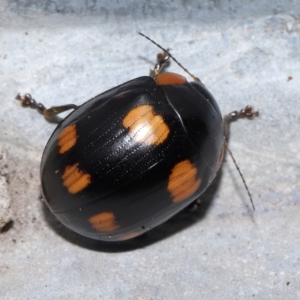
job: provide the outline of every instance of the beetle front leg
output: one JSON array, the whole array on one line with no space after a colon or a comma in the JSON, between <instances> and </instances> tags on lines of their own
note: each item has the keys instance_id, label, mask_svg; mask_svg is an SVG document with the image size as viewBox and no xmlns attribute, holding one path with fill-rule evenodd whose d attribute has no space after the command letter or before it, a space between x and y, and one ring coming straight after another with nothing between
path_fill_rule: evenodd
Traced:
<instances>
[{"instance_id":1,"label":"beetle front leg","mask_svg":"<svg viewBox=\"0 0 300 300\"><path fill-rule=\"evenodd\" d=\"M36 110L43 115L46 119L50 120L54 120L57 115L61 113L69 110L78 108L78 106L73 104L68 104L60 106L57 106L46 109L46 108L42 103L38 103L31 95L27 93L22 96L19 93L16 97L16 100L19 100L24 107L29 107Z\"/></svg>"}]
</instances>

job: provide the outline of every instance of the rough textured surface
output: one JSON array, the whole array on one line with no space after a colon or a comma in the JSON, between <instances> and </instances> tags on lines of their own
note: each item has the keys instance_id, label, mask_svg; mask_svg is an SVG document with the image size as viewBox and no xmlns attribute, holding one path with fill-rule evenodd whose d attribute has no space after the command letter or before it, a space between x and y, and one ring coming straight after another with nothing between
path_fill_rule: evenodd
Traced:
<instances>
[{"instance_id":1,"label":"rough textured surface","mask_svg":"<svg viewBox=\"0 0 300 300\"><path fill-rule=\"evenodd\" d=\"M0 148L0 231L5 230L5 226L9 226L10 221L11 223L12 217L11 204L11 200L10 196L8 192L8 183L7 185L8 177L8 165L7 156L4 152L3 154Z\"/></svg>"},{"instance_id":2,"label":"rough textured surface","mask_svg":"<svg viewBox=\"0 0 300 300\"><path fill-rule=\"evenodd\" d=\"M0 299L83 299L250 299L296 299L300 297L300 252L299 248L300 224L299 214L300 138L300 89L299 84L300 54L300 3L296 1L250 1L242 4L238 1L161 1L111 1L107 3L100 1L0 1L1 50L0 86L1 111L0 118L0 131L1 147L7 155L8 192L12 202L13 221L0 235ZM54 127L34 111L22 109L14 99L17 93L29 92L47 106L68 103L80 104L99 93L133 78L147 74L159 49L138 35L136 31L142 31L166 47L172 48L172 52L179 61L206 84L218 101L221 109L225 113L251 103L260 109L261 117L253 122L242 120L232 125L230 146L252 192L257 211L252 212L242 183L230 159L225 161L222 172L202 198L202 205L195 212L185 211L145 236L124 244L109 244L85 239L69 231L57 222L40 200L39 165L43 149ZM184 74L178 67L172 64L170 70Z\"/></svg>"}]
</instances>

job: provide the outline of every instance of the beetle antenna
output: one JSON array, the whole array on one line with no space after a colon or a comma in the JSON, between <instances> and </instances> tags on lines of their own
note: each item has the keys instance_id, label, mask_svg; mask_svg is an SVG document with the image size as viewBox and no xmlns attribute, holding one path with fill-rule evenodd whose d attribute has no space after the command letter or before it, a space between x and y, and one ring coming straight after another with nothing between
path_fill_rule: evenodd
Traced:
<instances>
[{"instance_id":1,"label":"beetle antenna","mask_svg":"<svg viewBox=\"0 0 300 300\"><path fill-rule=\"evenodd\" d=\"M139 34L151 42L163 51L168 54L177 65L181 68L189 75L193 78L194 81L199 82L200 82L200 80L199 78L195 76L191 73L179 62L176 59L168 50L164 48L153 40L147 36L140 32L138 32Z\"/></svg>"},{"instance_id":2,"label":"beetle antenna","mask_svg":"<svg viewBox=\"0 0 300 300\"><path fill-rule=\"evenodd\" d=\"M253 199L250 192L243 175L235 159L231 150L229 149L227 141L224 141L224 146L225 144L226 149L230 156L240 176L242 180L249 197L252 205L253 210L255 210L255 208L254 204Z\"/></svg>"}]
</instances>

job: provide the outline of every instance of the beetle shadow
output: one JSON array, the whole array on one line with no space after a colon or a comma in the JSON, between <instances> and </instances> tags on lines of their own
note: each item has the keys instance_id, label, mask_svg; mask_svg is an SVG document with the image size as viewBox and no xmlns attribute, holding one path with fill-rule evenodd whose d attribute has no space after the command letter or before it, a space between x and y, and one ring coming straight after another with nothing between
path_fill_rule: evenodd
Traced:
<instances>
[{"instance_id":1,"label":"beetle shadow","mask_svg":"<svg viewBox=\"0 0 300 300\"><path fill-rule=\"evenodd\" d=\"M59 222L47 207L45 203L43 203L43 211L45 219L51 229L65 240L75 245L94 251L113 253L131 251L149 246L158 242L166 239L171 236L192 226L204 219L206 215L209 211L215 195L218 189L222 174L222 170L220 170L213 182L201 196L201 197L186 208L162 224L140 236L130 240L117 242L108 242L100 241L84 237L70 230Z\"/></svg>"}]
</instances>

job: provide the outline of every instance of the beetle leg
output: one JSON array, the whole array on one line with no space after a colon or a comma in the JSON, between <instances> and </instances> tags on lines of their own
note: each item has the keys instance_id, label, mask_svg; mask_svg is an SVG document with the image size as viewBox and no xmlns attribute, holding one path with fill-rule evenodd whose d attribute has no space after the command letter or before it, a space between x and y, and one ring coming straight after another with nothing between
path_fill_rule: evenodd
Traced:
<instances>
[{"instance_id":1,"label":"beetle leg","mask_svg":"<svg viewBox=\"0 0 300 300\"><path fill-rule=\"evenodd\" d=\"M17 100L21 101L22 106L27 107L31 107L29 108L35 109L40 113L47 119L49 120L53 120L57 115L63 112L67 111L71 109L75 109L79 106L73 105L75 104L70 104L59 106L52 107L47 109L46 108L42 103L37 103L35 99L29 94L28 93L23 96L22 97L19 93L16 97Z\"/></svg>"},{"instance_id":2,"label":"beetle leg","mask_svg":"<svg viewBox=\"0 0 300 300\"><path fill-rule=\"evenodd\" d=\"M163 72L164 69L169 66L170 62L170 58L171 58L186 72L192 77L195 82L201 82L199 78L193 75L176 60L170 53L171 48L167 48L165 51L157 54L157 62L154 67L152 71L151 69L150 76L151 76L155 78L159 73Z\"/></svg>"},{"instance_id":3,"label":"beetle leg","mask_svg":"<svg viewBox=\"0 0 300 300\"><path fill-rule=\"evenodd\" d=\"M232 152L229 148L228 145L229 133L229 129L230 123L239 119L246 118L251 120L259 116L259 111L254 110L253 106L248 105L243 109L239 111L234 111L228 114L223 117L223 130L225 139L224 144L226 150L229 154L230 155L235 166L242 180L249 197L251 203L253 208L254 211L256 209L255 208L252 197L247 184L241 171L234 157Z\"/></svg>"},{"instance_id":4,"label":"beetle leg","mask_svg":"<svg viewBox=\"0 0 300 300\"><path fill-rule=\"evenodd\" d=\"M227 140L228 142L229 134L229 129L230 123L239 119L247 118L248 119L253 119L259 116L259 111L254 110L254 107L248 105L243 109L242 109L239 111L234 111L228 114L223 117L223 130L226 142Z\"/></svg>"},{"instance_id":5,"label":"beetle leg","mask_svg":"<svg viewBox=\"0 0 300 300\"><path fill-rule=\"evenodd\" d=\"M170 63L170 57L168 53L166 52L162 52L157 54L157 62L154 67L153 70L150 71L150 76L154 77L155 78L158 74L162 72L164 68L168 67ZM171 50L168 47L167 51Z\"/></svg>"}]
</instances>

